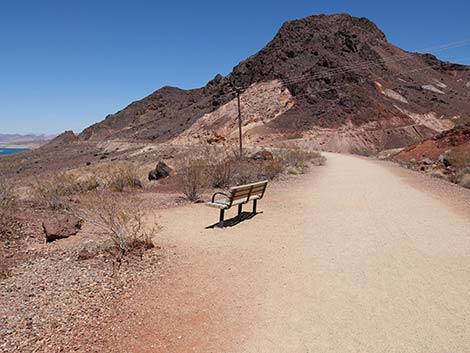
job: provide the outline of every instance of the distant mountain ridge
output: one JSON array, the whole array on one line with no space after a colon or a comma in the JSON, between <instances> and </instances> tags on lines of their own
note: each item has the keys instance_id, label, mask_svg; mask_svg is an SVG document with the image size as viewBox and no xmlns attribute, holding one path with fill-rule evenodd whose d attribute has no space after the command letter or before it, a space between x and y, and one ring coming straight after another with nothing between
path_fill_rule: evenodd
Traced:
<instances>
[{"instance_id":1,"label":"distant mountain ridge","mask_svg":"<svg viewBox=\"0 0 470 353\"><path fill-rule=\"evenodd\" d=\"M46 143L55 137L54 135L38 134L24 134L26 135L18 134L4 134L0 133L0 147L13 147L24 146L33 148L38 147Z\"/></svg>"}]
</instances>

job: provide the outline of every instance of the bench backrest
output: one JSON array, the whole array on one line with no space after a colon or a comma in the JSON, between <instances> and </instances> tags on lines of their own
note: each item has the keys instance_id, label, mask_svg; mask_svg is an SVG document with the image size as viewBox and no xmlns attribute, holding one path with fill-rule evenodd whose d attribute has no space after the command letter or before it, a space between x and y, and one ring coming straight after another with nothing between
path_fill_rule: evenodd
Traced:
<instances>
[{"instance_id":1,"label":"bench backrest","mask_svg":"<svg viewBox=\"0 0 470 353\"><path fill-rule=\"evenodd\" d=\"M243 185L230 188L230 207L234 203L242 203L247 202L251 199L255 198L260 199L264 196L265 191L267 187L268 181L267 180L249 184Z\"/></svg>"}]
</instances>

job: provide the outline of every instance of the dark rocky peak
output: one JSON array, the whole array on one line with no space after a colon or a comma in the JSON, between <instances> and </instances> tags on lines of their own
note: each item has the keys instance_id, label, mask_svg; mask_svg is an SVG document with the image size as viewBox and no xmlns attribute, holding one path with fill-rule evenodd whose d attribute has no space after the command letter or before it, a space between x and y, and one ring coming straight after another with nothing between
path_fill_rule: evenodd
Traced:
<instances>
[{"instance_id":1,"label":"dark rocky peak","mask_svg":"<svg viewBox=\"0 0 470 353\"><path fill-rule=\"evenodd\" d=\"M355 39L359 41L366 42L386 41L386 36L375 24L366 18L360 18L354 17L348 14L337 14L333 15L326 15L310 16L303 19L288 21L284 23L271 43L275 43L278 41L283 44L287 41L299 41L303 43L318 40L325 40L331 38Z\"/></svg>"}]
</instances>

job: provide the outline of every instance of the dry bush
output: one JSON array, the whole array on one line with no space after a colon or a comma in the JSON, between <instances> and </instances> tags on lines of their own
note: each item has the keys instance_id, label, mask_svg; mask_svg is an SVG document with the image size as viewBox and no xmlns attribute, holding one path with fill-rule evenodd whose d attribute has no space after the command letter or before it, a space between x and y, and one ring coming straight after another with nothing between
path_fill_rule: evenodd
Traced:
<instances>
[{"instance_id":1,"label":"dry bush","mask_svg":"<svg viewBox=\"0 0 470 353\"><path fill-rule=\"evenodd\" d=\"M14 202L15 198L11 187L8 183L3 180L0 180L0 234L4 234L8 232L12 223L13 214L12 209Z\"/></svg>"},{"instance_id":2,"label":"dry bush","mask_svg":"<svg viewBox=\"0 0 470 353\"><path fill-rule=\"evenodd\" d=\"M444 155L452 166L456 168L456 174L452 177L452 181L457 184L466 188L470 188L470 151L450 151Z\"/></svg>"},{"instance_id":3,"label":"dry bush","mask_svg":"<svg viewBox=\"0 0 470 353\"><path fill-rule=\"evenodd\" d=\"M351 153L357 155L365 157L370 157L374 155L374 152L369 149L366 147L354 147L351 151Z\"/></svg>"},{"instance_id":4,"label":"dry bush","mask_svg":"<svg viewBox=\"0 0 470 353\"><path fill-rule=\"evenodd\" d=\"M34 203L36 207L58 210L67 208L67 200L73 196L97 190L108 189L115 192L122 192L127 188L142 188L142 183L137 174L135 166L128 164L120 164L115 166L111 165L93 172L83 173L79 171L70 171L48 176L44 176L37 178L33 184Z\"/></svg>"},{"instance_id":5,"label":"dry bush","mask_svg":"<svg viewBox=\"0 0 470 353\"><path fill-rule=\"evenodd\" d=\"M223 188L229 186L233 178L233 174L236 168L236 159L232 156L223 153L221 154L210 154L209 156L207 174L212 187L217 188Z\"/></svg>"},{"instance_id":6,"label":"dry bush","mask_svg":"<svg viewBox=\"0 0 470 353\"><path fill-rule=\"evenodd\" d=\"M110 193L97 192L77 207L72 208L72 213L78 217L95 226L100 235L107 237L113 242L113 255L119 267L124 257L133 254L139 254L141 258L144 251L155 247L151 239L160 231L160 227L156 223L149 227L144 222L143 213L140 209L140 203L137 199L127 200L122 200Z\"/></svg>"},{"instance_id":7,"label":"dry bush","mask_svg":"<svg viewBox=\"0 0 470 353\"><path fill-rule=\"evenodd\" d=\"M463 174L459 179L459 180L458 184L463 187L470 189L470 173L465 173L467 174Z\"/></svg>"},{"instance_id":8,"label":"dry bush","mask_svg":"<svg viewBox=\"0 0 470 353\"><path fill-rule=\"evenodd\" d=\"M434 169L430 171L429 174L431 177L437 178L445 180L448 180L448 176L441 170L437 169Z\"/></svg>"},{"instance_id":9,"label":"dry bush","mask_svg":"<svg viewBox=\"0 0 470 353\"><path fill-rule=\"evenodd\" d=\"M180 190L189 200L196 201L206 187L219 188L226 188L230 186L250 183L265 179L271 180L287 171L292 171L296 174L305 173L311 165L324 165L326 159L319 153L297 147L281 148L273 151L273 160L253 160L249 158L239 159L235 149L228 146L222 148L213 147L192 151L192 157L184 157L180 163L178 175ZM254 151L245 150L245 156L252 155Z\"/></svg>"},{"instance_id":10,"label":"dry bush","mask_svg":"<svg viewBox=\"0 0 470 353\"><path fill-rule=\"evenodd\" d=\"M95 190L100 187L100 183L95 175L86 175L78 176L72 173L65 172L50 176L44 176L35 180L33 184L33 203L38 207L54 210L67 209L67 204L66 200L74 195Z\"/></svg>"},{"instance_id":11,"label":"dry bush","mask_svg":"<svg viewBox=\"0 0 470 353\"><path fill-rule=\"evenodd\" d=\"M112 191L119 192L123 192L127 188L134 189L143 187L142 181L140 180L138 175L136 171L136 167L130 164L121 164L116 167L111 167L108 172L108 176L106 178L106 184Z\"/></svg>"},{"instance_id":12,"label":"dry bush","mask_svg":"<svg viewBox=\"0 0 470 353\"><path fill-rule=\"evenodd\" d=\"M283 165L283 170L288 170L292 173L296 174L300 174L304 173L309 169L310 165L323 166L327 159L318 152L305 149L298 146L288 148L282 148L278 149L275 153L275 159L279 160Z\"/></svg>"},{"instance_id":13,"label":"dry bush","mask_svg":"<svg viewBox=\"0 0 470 353\"><path fill-rule=\"evenodd\" d=\"M470 188L470 165L469 167L465 167L458 170L454 177L453 181L461 186L466 188Z\"/></svg>"},{"instance_id":14,"label":"dry bush","mask_svg":"<svg viewBox=\"0 0 470 353\"><path fill-rule=\"evenodd\" d=\"M182 193L185 195L188 200L193 201L198 200L201 194L204 190L207 185L208 181L207 174L207 164L200 158L193 158L185 157L182 163L182 165L178 174L178 184Z\"/></svg>"},{"instance_id":15,"label":"dry bush","mask_svg":"<svg viewBox=\"0 0 470 353\"><path fill-rule=\"evenodd\" d=\"M445 154L445 156L452 166L454 166L457 168L465 168L469 167L470 169L470 151L450 151Z\"/></svg>"}]
</instances>

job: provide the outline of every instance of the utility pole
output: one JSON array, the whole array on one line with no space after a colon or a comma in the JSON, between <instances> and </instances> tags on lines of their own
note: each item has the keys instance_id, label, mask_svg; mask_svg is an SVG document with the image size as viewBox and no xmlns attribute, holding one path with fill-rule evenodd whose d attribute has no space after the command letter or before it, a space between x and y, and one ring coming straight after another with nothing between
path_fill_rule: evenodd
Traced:
<instances>
[{"instance_id":1,"label":"utility pole","mask_svg":"<svg viewBox=\"0 0 470 353\"><path fill-rule=\"evenodd\" d=\"M239 158L242 159L243 157L243 151L242 132L242 122L241 113L240 94L244 92L243 88L240 87L236 87L235 89L237 94L238 110L238 115L239 135Z\"/></svg>"}]
</instances>

